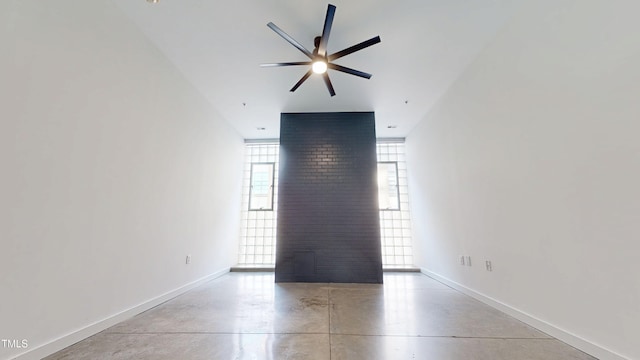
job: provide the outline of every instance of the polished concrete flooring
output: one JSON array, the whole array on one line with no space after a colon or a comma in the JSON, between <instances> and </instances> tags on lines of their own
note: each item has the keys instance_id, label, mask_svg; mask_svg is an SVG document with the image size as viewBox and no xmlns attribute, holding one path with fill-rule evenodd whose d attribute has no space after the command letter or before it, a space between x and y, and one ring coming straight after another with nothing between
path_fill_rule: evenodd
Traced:
<instances>
[{"instance_id":1,"label":"polished concrete flooring","mask_svg":"<svg viewBox=\"0 0 640 360\"><path fill-rule=\"evenodd\" d=\"M274 273L230 273L197 288L46 358L57 359L307 359L329 360L375 359L490 360L595 359L503 313L483 304L424 275L412 273L385 273L384 285L358 284L340 284L274 283Z\"/></svg>"}]
</instances>

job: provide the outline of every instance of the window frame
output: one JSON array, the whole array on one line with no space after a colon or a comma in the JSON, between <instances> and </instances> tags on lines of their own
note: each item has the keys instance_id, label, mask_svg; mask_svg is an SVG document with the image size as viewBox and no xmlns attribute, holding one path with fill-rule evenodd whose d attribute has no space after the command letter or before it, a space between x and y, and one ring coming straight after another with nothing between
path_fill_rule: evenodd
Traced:
<instances>
[{"instance_id":1,"label":"window frame","mask_svg":"<svg viewBox=\"0 0 640 360\"><path fill-rule=\"evenodd\" d=\"M400 183L399 178L398 161L378 161L377 164L393 164L395 168L395 176L396 180L395 185L396 198L397 208L381 208L379 203L379 210L382 211L401 211L402 209L400 195ZM378 193L378 197L379 195L381 193Z\"/></svg>"},{"instance_id":2,"label":"window frame","mask_svg":"<svg viewBox=\"0 0 640 360\"><path fill-rule=\"evenodd\" d=\"M274 202L275 168L275 162L252 162L250 169L249 190L248 207L248 211L274 211ZM271 165L271 175L270 184L268 192L268 195L270 198L269 208L262 208L256 209L252 208L253 191L254 169L254 165Z\"/></svg>"}]
</instances>

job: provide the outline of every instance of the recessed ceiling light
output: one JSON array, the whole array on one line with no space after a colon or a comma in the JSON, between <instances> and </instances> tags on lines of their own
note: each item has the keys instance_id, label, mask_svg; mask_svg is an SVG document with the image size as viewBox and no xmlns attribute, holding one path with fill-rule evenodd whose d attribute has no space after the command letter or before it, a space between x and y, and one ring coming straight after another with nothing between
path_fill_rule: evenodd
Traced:
<instances>
[{"instance_id":1,"label":"recessed ceiling light","mask_svg":"<svg viewBox=\"0 0 640 360\"><path fill-rule=\"evenodd\" d=\"M256 129L260 131L263 131L267 129L264 127L257 127Z\"/></svg>"},{"instance_id":2,"label":"recessed ceiling light","mask_svg":"<svg viewBox=\"0 0 640 360\"><path fill-rule=\"evenodd\" d=\"M147 0L147 2L151 3L155 3L154 4L159 2L159 0Z\"/></svg>"},{"instance_id":3,"label":"recessed ceiling light","mask_svg":"<svg viewBox=\"0 0 640 360\"><path fill-rule=\"evenodd\" d=\"M388 125L387 128L392 129L398 128L397 127L397 125Z\"/></svg>"}]
</instances>

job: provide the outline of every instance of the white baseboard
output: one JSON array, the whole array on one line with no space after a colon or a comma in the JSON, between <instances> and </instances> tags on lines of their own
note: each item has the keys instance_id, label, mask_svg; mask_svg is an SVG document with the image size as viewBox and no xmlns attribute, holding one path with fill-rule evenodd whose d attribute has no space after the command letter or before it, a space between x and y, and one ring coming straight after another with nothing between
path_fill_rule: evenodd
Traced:
<instances>
[{"instance_id":1,"label":"white baseboard","mask_svg":"<svg viewBox=\"0 0 640 360\"><path fill-rule=\"evenodd\" d=\"M37 347L15 357L14 360L38 360L43 358L100 332L116 324L163 303L209 281L224 275L230 271L230 268L226 268L192 282L154 298L102 320L89 325L77 331L75 331L43 345Z\"/></svg>"},{"instance_id":2,"label":"white baseboard","mask_svg":"<svg viewBox=\"0 0 640 360\"><path fill-rule=\"evenodd\" d=\"M478 300L511 316L547 334L580 350L601 360L630 360L614 352L546 322L483 294L478 292L427 269L421 268L422 273L438 281Z\"/></svg>"}]
</instances>

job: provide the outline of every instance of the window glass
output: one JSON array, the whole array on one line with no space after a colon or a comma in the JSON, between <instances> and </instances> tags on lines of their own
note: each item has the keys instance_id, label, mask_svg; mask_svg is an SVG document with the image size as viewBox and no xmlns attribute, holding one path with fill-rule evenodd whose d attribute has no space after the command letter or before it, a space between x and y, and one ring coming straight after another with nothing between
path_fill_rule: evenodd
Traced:
<instances>
[{"instance_id":1,"label":"window glass","mask_svg":"<svg viewBox=\"0 0 640 360\"><path fill-rule=\"evenodd\" d=\"M383 265L388 268L396 267L400 268L412 266L413 262L411 243L411 229L408 198L408 193L404 143L395 141L391 142L377 142L378 166L379 202Z\"/></svg>"},{"instance_id":2,"label":"window glass","mask_svg":"<svg viewBox=\"0 0 640 360\"><path fill-rule=\"evenodd\" d=\"M251 177L249 203L249 210L273 210L273 193L274 171L274 163L251 163Z\"/></svg>"},{"instance_id":3,"label":"window glass","mask_svg":"<svg viewBox=\"0 0 640 360\"><path fill-rule=\"evenodd\" d=\"M378 162L378 190L379 206L380 210L400 210L400 203L398 183L398 179L397 162Z\"/></svg>"},{"instance_id":4,"label":"window glass","mask_svg":"<svg viewBox=\"0 0 640 360\"><path fill-rule=\"evenodd\" d=\"M267 143L247 143L246 148L242 198L241 229L238 257L238 265L275 265L276 229L277 220L278 172L279 144L275 142Z\"/></svg>"}]
</instances>

